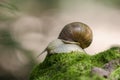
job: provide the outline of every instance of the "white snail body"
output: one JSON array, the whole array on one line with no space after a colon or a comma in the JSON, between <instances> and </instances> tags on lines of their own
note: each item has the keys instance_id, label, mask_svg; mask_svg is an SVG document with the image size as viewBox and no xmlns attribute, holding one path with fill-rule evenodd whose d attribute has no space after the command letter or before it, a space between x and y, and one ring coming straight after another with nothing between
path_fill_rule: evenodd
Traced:
<instances>
[{"instance_id":1,"label":"white snail body","mask_svg":"<svg viewBox=\"0 0 120 80\"><path fill-rule=\"evenodd\" d=\"M55 49L59 47L59 46L64 44L62 40L58 39L54 40L48 44L47 49L46 47L46 51L50 54L57 53L53 51L55 50Z\"/></svg>"},{"instance_id":2,"label":"white snail body","mask_svg":"<svg viewBox=\"0 0 120 80\"><path fill-rule=\"evenodd\" d=\"M59 46L52 50L51 51L50 53L52 54L55 53L68 53L76 51L79 52L84 52L85 53L82 48L81 49L78 45L72 44L63 44Z\"/></svg>"},{"instance_id":3,"label":"white snail body","mask_svg":"<svg viewBox=\"0 0 120 80\"><path fill-rule=\"evenodd\" d=\"M46 51L49 53L47 54L61 53L67 53L77 51L82 52L86 53L85 52L80 46L76 44L70 43L67 42L67 44L64 40L58 39L55 40L49 43L47 47L41 54L45 52Z\"/></svg>"}]
</instances>

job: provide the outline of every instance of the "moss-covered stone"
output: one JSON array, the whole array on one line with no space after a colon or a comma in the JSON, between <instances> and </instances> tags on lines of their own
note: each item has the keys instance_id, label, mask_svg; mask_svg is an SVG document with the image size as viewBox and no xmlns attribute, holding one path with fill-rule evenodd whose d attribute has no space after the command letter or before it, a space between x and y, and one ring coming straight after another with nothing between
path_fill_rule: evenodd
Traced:
<instances>
[{"instance_id":1,"label":"moss-covered stone","mask_svg":"<svg viewBox=\"0 0 120 80\"><path fill-rule=\"evenodd\" d=\"M97 75L92 75L91 72L91 68L94 67L98 67L102 68L104 65L105 64L112 60L120 58L120 53L117 49L117 48L114 49L112 48L108 50L95 55L91 56L90 55L78 52L65 53L57 54L48 54L45 60L40 64L36 66L35 67L32 72L30 76L30 80L107 80L103 77L101 77ZM118 70L113 73L113 74L118 72Z\"/></svg>"},{"instance_id":2,"label":"moss-covered stone","mask_svg":"<svg viewBox=\"0 0 120 80\"><path fill-rule=\"evenodd\" d=\"M110 79L113 80L120 80L120 67L119 67L113 71L110 75Z\"/></svg>"},{"instance_id":3,"label":"moss-covered stone","mask_svg":"<svg viewBox=\"0 0 120 80\"><path fill-rule=\"evenodd\" d=\"M120 58L120 56L119 47L113 47L105 51L98 53L100 54L93 55L91 60L92 64L94 64L96 66L101 67L106 63L107 63L112 60L114 60Z\"/></svg>"}]
</instances>

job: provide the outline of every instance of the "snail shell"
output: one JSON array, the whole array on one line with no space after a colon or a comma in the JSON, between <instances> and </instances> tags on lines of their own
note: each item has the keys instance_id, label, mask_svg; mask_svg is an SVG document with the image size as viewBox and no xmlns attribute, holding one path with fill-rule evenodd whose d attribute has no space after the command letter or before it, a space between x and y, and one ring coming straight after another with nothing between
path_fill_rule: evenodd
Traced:
<instances>
[{"instance_id":1,"label":"snail shell","mask_svg":"<svg viewBox=\"0 0 120 80\"><path fill-rule=\"evenodd\" d=\"M74 23L67 24L62 30L59 35L58 39L60 39L71 42L76 42L82 49L86 48L91 44L93 36L92 33L92 31L89 26L81 22L72 22Z\"/></svg>"}]
</instances>

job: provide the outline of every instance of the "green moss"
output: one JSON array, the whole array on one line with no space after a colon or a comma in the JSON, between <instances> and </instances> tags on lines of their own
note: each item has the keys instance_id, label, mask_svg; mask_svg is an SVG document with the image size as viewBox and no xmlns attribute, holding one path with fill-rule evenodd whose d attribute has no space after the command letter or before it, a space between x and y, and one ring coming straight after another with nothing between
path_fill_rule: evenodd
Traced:
<instances>
[{"instance_id":1,"label":"green moss","mask_svg":"<svg viewBox=\"0 0 120 80\"><path fill-rule=\"evenodd\" d=\"M73 51L72 53L66 54L64 53L51 55L47 55L47 56L44 62L36 67L33 71L30 78L31 80L35 80L33 79L36 78L39 80L62 80L60 79L65 80L75 80L74 78L76 77L76 80L80 80L79 79L81 75L82 76L83 74L87 75L86 72L88 73L91 67L91 65L90 56L85 54L81 54L77 52L74 53ZM85 70L86 69L88 70Z\"/></svg>"},{"instance_id":2,"label":"green moss","mask_svg":"<svg viewBox=\"0 0 120 80\"><path fill-rule=\"evenodd\" d=\"M118 51L119 47L115 47L111 48L105 51L95 55L93 55L91 60L92 64L94 64L96 66L100 67L104 65L106 63L107 63L112 60L120 58L120 52Z\"/></svg>"},{"instance_id":3,"label":"green moss","mask_svg":"<svg viewBox=\"0 0 120 80\"><path fill-rule=\"evenodd\" d=\"M105 78L97 76L98 75L91 75L91 68L95 66L101 67L106 63L114 59L120 58L120 54L116 49L112 49L112 48L108 50L95 55L91 56L87 54L76 52L69 53L65 54L67 53L55 54L47 55L47 56L43 63L40 64L35 67L32 72L30 76L30 80L106 80Z\"/></svg>"}]
</instances>

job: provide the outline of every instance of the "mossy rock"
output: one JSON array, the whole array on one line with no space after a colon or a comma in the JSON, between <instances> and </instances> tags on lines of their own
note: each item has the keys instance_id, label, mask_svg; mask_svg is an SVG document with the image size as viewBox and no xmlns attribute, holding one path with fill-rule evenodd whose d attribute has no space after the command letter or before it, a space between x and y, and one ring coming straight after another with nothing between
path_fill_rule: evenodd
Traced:
<instances>
[{"instance_id":1,"label":"mossy rock","mask_svg":"<svg viewBox=\"0 0 120 80\"><path fill-rule=\"evenodd\" d=\"M35 67L32 72L30 76L30 80L106 80L106 78L98 76L99 75L92 75L91 72L91 68L95 66L96 67L100 67L101 69L104 65L105 64L112 60L120 58L120 53L117 49L119 48L112 48L110 49L105 51L98 54L92 56L84 53L76 52L67 53L53 54L49 54L47 55L45 61L40 64L35 66Z\"/></svg>"},{"instance_id":2,"label":"mossy rock","mask_svg":"<svg viewBox=\"0 0 120 80\"><path fill-rule=\"evenodd\" d=\"M111 80L120 80L120 67L119 67L113 71L110 76Z\"/></svg>"}]
</instances>

